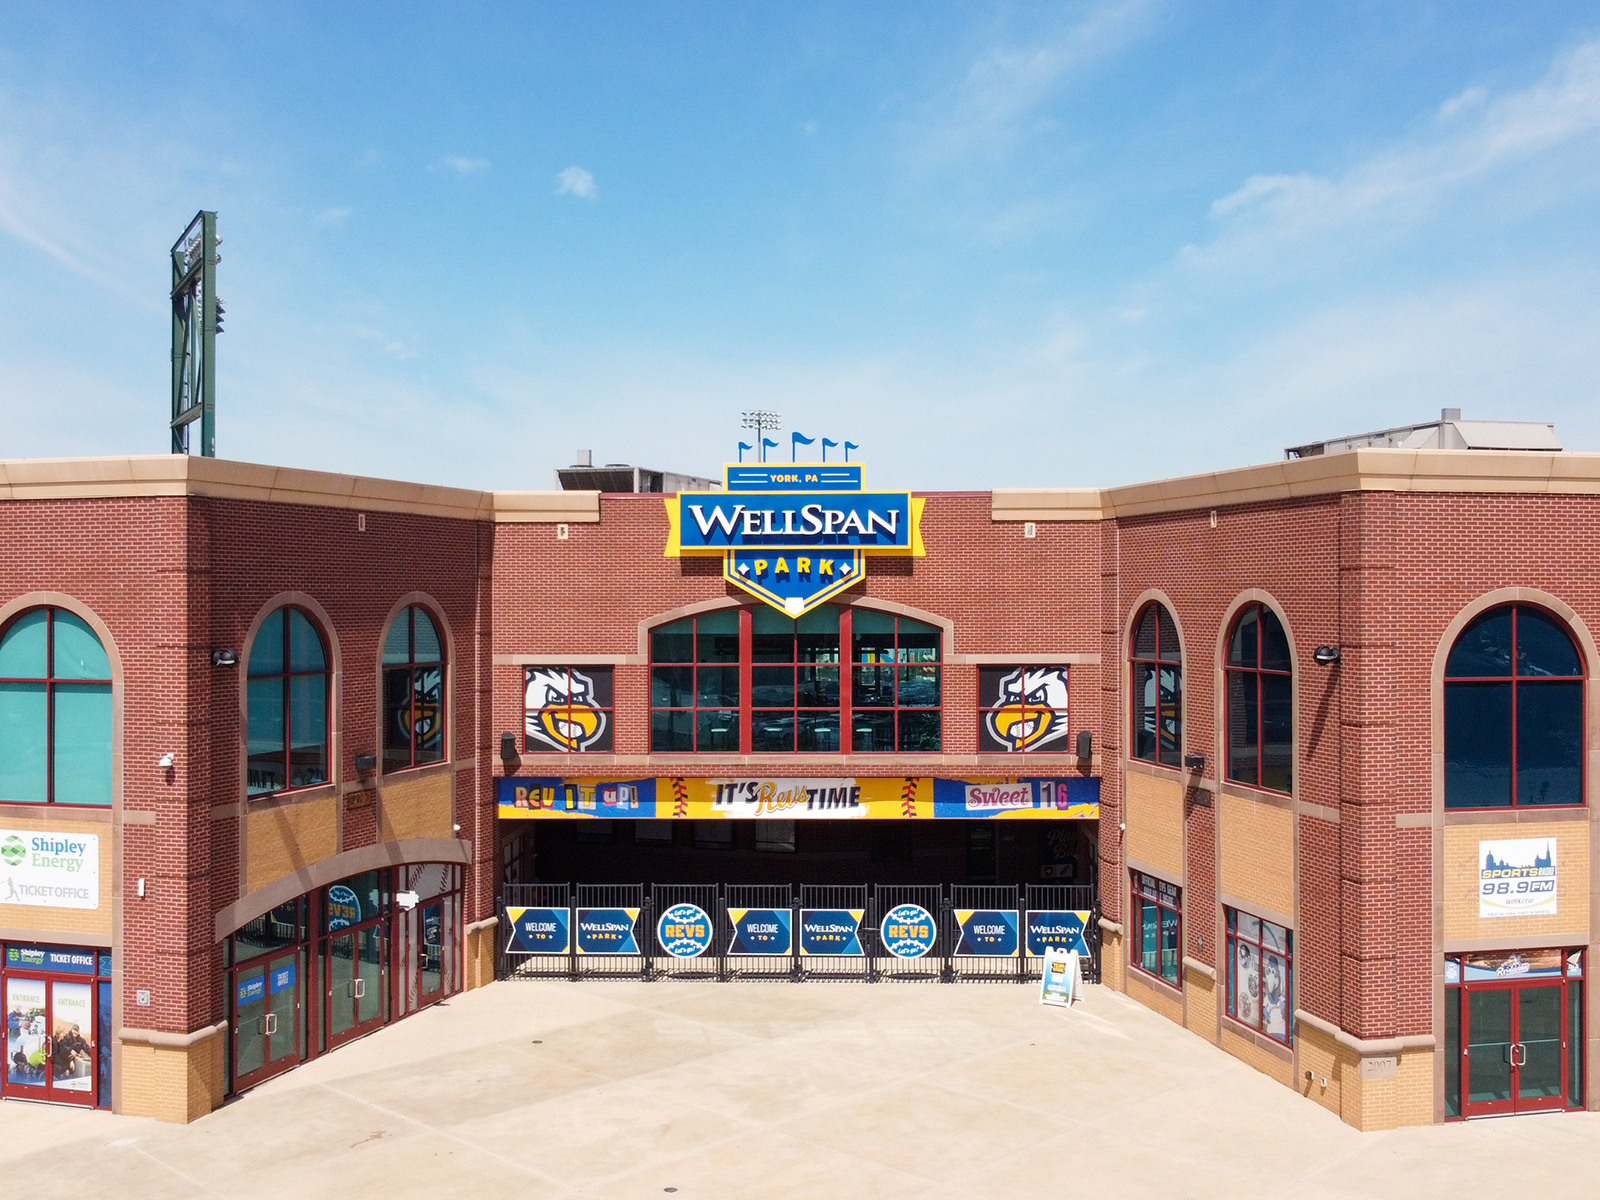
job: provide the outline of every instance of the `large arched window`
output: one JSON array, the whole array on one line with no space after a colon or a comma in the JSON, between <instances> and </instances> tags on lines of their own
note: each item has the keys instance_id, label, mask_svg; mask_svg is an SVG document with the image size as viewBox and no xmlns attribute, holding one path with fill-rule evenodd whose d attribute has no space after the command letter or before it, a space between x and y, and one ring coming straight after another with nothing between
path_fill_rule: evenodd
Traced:
<instances>
[{"instance_id":1,"label":"large arched window","mask_svg":"<svg viewBox=\"0 0 1600 1200\"><path fill-rule=\"evenodd\" d=\"M1153 601L1146 605L1135 623L1130 656L1132 703L1131 757L1173 768L1180 766L1181 744L1181 653L1174 621L1163 604Z\"/></svg>"},{"instance_id":2,"label":"large arched window","mask_svg":"<svg viewBox=\"0 0 1600 1200\"><path fill-rule=\"evenodd\" d=\"M1293 687L1292 664L1287 635L1274 611L1255 602L1239 612L1229 636L1226 669L1226 742L1227 778L1232 781L1285 793L1292 791L1293 735Z\"/></svg>"},{"instance_id":3,"label":"large arched window","mask_svg":"<svg viewBox=\"0 0 1600 1200\"><path fill-rule=\"evenodd\" d=\"M1581 656L1566 629L1545 611L1521 604L1496 607L1478 616L1462 631L1450 651L1445 670L1445 806L1452 809L1542 805L1579 805L1583 803L1584 671Z\"/></svg>"},{"instance_id":4,"label":"large arched window","mask_svg":"<svg viewBox=\"0 0 1600 1200\"><path fill-rule=\"evenodd\" d=\"M20 614L0 633L0 801L109 806L112 802L112 709L109 659L101 642L85 620L64 609L43 606Z\"/></svg>"},{"instance_id":5,"label":"large arched window","mask_svg":"<svg viewBox=\"0 0 1600 1200\"><path fill-rule=\"evenodd\" d=\"M384 770L391 771L442 760L445 756L445 658L442 638L430 613L422 606L409 606L399 613L391 625L383 648L384 708Z\"/></svg>"},{"instance_id":6,"label":"large arched window","mask_svg":"<svg viewBox=\"0 0 1600 1200\"><path fill-rule=\"evenodd\" d=\"M328 656L323 637L311 617L299 607L287 606L274 611L259 627L249 653L247 688L248 763L247 792L252 796L328 782L329 776L329 681Z\"/></svg>"}]
</instances>

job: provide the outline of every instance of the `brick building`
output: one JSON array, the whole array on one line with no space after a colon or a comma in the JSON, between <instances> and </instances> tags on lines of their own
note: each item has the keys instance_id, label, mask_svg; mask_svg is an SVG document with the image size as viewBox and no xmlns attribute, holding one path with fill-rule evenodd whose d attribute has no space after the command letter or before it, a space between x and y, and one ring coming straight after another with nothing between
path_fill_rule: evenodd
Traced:
<instances>
[{"instance_id":1,"label":"brick building","mask_svg":"<svg viewBox=\"0 0 1600 1200\"><path fill-rule=\"evenodd\" d=\"M1591 881L1596 578L1588 566L1600 524L1600 457L1543 451L1363 448L1145 486L889 496L853 539L842 494L837 540L797 558L776 495L750 541L693 546L686 497L586 492L479 493L177 456L0 463L0 932L8 1025L4 1094L193 1120L234 1092L504 970L697 960L813 973L841 962L894 977L938 960L945 978L1029 970L1037 915L1093 908L1102 979L1365 1130L1493 1113L1600 1106L1589 1075L1596 1003L1583 988L1600 893ZM844 921L850 954L806 942L816 912ZM783 602L800 571L817 573L816 604ZM623 914L619 935L584 929L595 912ZM748 911L774 914L782 944L746 921ZM559 930L517 922L532 911L561 914ZM633 955L596 951L596 936L620 936Z\"/></svg>"}]
</instances>

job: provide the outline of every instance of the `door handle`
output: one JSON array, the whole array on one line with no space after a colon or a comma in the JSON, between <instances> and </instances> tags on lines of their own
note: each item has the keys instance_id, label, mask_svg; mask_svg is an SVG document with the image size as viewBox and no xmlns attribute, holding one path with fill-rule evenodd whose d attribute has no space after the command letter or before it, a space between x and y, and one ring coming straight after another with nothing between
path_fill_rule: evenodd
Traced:
<instances>
[{"instance_id":1,"label":"door handle","mask_svg":"<svg viewBox=\"0 0 1600 1200\"><path fill-rule=\"evenodd\" d=\"M263 1018L263 1033L269 1036L276 1033L278 1023L276 1014L268 1013Z\"/></svg>"},{"instance_id":2,"label":"door handle","mask_svg":"<svg viewBox=\"0 0 1600 1200\"><path fill-rule=\"evenodd\" d=\"M366 993L365 984L365 980L358 978L352 982L352 997L358 999L364 997Z\"/></svg>"},{"instance_id":3,"label":"door handle","mask_svg":"<svg viewBox=\"0 0 1600 1200\"><path fill-rule=\"evenodd\" d=\"M1526 1044L1520 1042L1511 1044L1511 1065L1518 1067L1522 1067L1526 1066L1527 1056L1527 1049Z\"/></svg>"}]
</instances>

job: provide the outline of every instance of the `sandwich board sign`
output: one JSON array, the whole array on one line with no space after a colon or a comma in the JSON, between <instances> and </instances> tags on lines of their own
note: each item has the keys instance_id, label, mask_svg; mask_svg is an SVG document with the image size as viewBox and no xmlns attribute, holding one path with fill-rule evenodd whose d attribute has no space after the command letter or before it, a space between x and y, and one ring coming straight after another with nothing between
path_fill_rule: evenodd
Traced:
<instances>
[{"instance_id":1,"label":"sandwich board sign","mask_svg":"<svg viewBox=\"0 0 1600 1200\"><path fill-rule=\"evenodd\" d=\"M1040 1004L1064 1007L1069 1007L1082 996L1081 958L1076 952L1050 945L1045 949L1040 995Z\"/></svg>"}]
</instances>

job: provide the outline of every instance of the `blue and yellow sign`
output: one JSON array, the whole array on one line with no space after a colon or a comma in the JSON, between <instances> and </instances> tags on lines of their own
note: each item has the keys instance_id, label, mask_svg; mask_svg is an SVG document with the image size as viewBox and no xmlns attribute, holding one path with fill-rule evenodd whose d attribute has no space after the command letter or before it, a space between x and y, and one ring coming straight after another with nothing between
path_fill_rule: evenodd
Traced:
<instances>
[{"instance_id":1,"label":"blue and yellow sign","mask_svg":"<svg viewBox=\"0 0 1600 1200\"><path fill-rule=\"evenodd\" d=\"M960 932L959 941L954 953L954 957L1019 957L1018 925L1018 913L1014 910L959 910L955 911Z\"/></svg>"},{"instance_id":2,"label":"blue and yellow sign","mask_svg":"<svg viewBox=\"0 0 1600 1200\"><path fill-rule=\"evenodd\" d=\"M727 912L734 930L728 952L730 956L788 955L792 953L792 912L788 909L743 909L729 908Z\"/></svg>"},{"instance_id":3,"label":"blue and yellow sign","mask_svg":"<svg viewBox=\"0 0 1600 1200\"><path fill-rule=\"evenodd\" d=\"M577 930L576 949L579 955L636 955L641 953L634 933L640 910L636 908L578 908L575 913Z\"/></svg>"},{"instance_id":4,"label":"blue and yellow sign","mask_svg":"<svg viewBox=\"0 0 1600 1200\"><path fill-rule=\"evenodd\" d=\"M692 903L680 903L670 907L662 913L657 926L658 943L667 954L676 958L695 958L706 952L711 946L713 934L713 922L704 910Z\"/></svg>"},{"instance_id":5,"label":"blue and yellow sign","mask_svg":"<svg viewBox=\"0 0 1600 1200\"><path fill-rule=\"evenodd\" d=\"M1030 958L1043 958L1048 948L1053 947L1085 957L1090 956L1085 933L1092 913L1082 910L1031 910L1026 913L1026 956Z\"/></svg>"},{"instance_id":6,"label":"blue and yellow sign","mask_svg":"<svg viewBox=\"0 0 1600 1200\"><path fill-rule=\"evenodd\" d=\"M567 954L570 948L570 910L564 907L507 907L507 916L512 928L506 952L521 954Z\"/></svg>"},{"instance_id":7,"label":"blue and yellow sign","mask_svg":"<svg viewBox=\"0 0 1600 1200\"><path fill-rule=\"evenodd\" d=\"M911 959L923 957L933 949L937 933L937 927L932 915L919 905L909 903L895 906L884 917L880 930L884 949L896 958Z\"/></svg>"},{"instance_id":8,"label":"blue and yellow sign","mask_svg":"<svg viewBox=\"0 0 1600 1200\"><path fill-rule=\"evenodd\" d=\"M727 464L724 492L682 493L665 498L670 528L665 556L717 554L723 557L725 579L791 616L800 615L864 578L866 554L924 556L920 520L926 500L904 492L868 492L863 489L863 473L860 464Z\"/></svg>"},{"instance_id":9,"label":"blue and yellow sign","mask_svg":"<svg viewBox=\"0 0 1600 1200\"><path fill-rule=\"evenodd\" d=\"M859 937L860 926L865 910L837 910L815 909L801 911L801 929L800 952L802 956L864 957Z\"/></svg>"}]
</instances>

